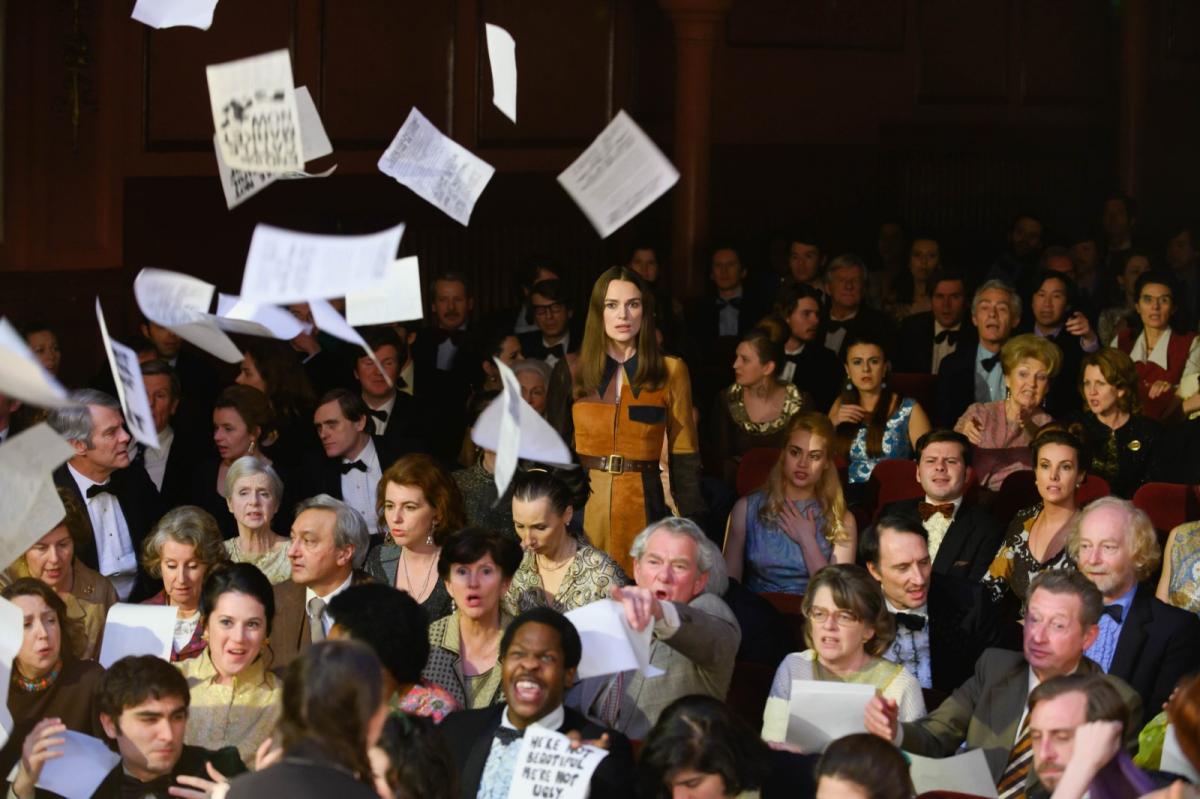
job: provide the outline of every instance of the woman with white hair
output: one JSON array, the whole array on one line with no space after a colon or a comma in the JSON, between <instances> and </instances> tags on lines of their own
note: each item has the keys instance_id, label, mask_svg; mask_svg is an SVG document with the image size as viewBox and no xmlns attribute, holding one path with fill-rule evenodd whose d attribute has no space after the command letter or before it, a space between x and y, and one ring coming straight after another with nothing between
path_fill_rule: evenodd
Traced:
<instances>
[{"instance_id":1,"label":"woman with white hair","mask_svg":"<svg viewBox=\"0 0 1200 799\"><path fill-rule=\"evenodd\" d=\"M228 469L225 481L227 505L237 525L238 536L225 541L224 545L230 561L249 563L258 567L274 585L291 578L291 569L287 554L289 539L274 532L271 525L283 497L283 482L269 462L248 454L236 460Z\"/></svg>"}]
</instances>

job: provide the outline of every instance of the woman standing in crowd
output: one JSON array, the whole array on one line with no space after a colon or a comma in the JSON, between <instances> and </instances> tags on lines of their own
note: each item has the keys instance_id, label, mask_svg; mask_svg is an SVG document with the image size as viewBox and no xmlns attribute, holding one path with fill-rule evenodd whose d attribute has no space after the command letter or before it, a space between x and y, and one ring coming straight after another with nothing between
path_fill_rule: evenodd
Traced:
<instances>
[{"instance_id":1,"label":"woman standing in crowd","mask_svg":"<svg viewBox=\"0 0 1200 799\"><path fill-rule=\"evenodd\" d=\"M489 706L503 700L501 685L501 669L498 658L500 639L512 617L501 610L501 599L507 591L521 559L520 549L513 539L490 530L468 527L453 533L447 539L438 560L438 574L454 600L456 610L429 626L430 656L423 673L425 679L446 689L462 707L475 709Z\"/></svg>"},{"instance_id":2,"label":"woman standing in crowd","mask_svg":"<svg viewBox=\"0 0 1200 799\"><path fill-rule=\"evenodd\" d=\"M1146 480L1162 429L1159 423L1142 415L1137 390L1138 377L1133 363L1125 353L1113 348L1104 348L1083 357L1079 388L1086 407L1078 416L1085 442L1092 455L1090 471L1107 480L1113 495L1129 499Z\"/></svg>"},{"instance_id":3,"label":"woman standing in crowd","mask_svg":"<svg viewBox=\"0 0 1200 799\"><path fill-rule=\"evenodd\" d=\"M171 658L175 662L197 657L205 648L200 608L201 591L206 577L213 567L227 561L227 553L213 517L197 506L181 506L165 513L143 543L142 564L147 573L163 580L163 589L141 604L174 606L177 612Z\"/></svg>"},{"instance_id":4,"label":"woman standing in crowd","mask_svg":"<svg viewBox=\"0 0 1200 799\"><path fill-rule=\"evenodd\" d=\"M1018 512L1008 527L1001 547L982 582L994 602L1008 601L1018 607L1024 603L1030 581L1040 572L1051 569L1075 569L1065 545L1078 508L1075 495L1085 478L1090 462L1085 446L1077 435L1057 425L1052 425L1039 432L1030 447L1034 464L1036 485L1040 500L1034 505Z\"/></svg>"},{"instance_id":5,"label":"woman standing in crowd","mask_svg":"<svg viewBox=\"0 0 1200 799\"><path fill-rule=\"evenodd\" d=\"M410 454L397 459L383 474L377 489L377 508L382 526L388 530L384 543L369 550L365 567L374 579L408 592L423 608L430 622L449 614L454 607L446 585L438 578L439 556L447 536L466 525L462 497L455 482L430 455Z\"/></svg>"},{"instance_id":6,"label":"woman standing in crowd","mask_svg":"<svg viewBox=\"0 0 1200 799\"><path fill-rule=\"evenodd\" d=\"M567 529L574 513L571 490L549 471L535 469L517 472L513 480L512 516L516 534L520 538L524 555L502 603L504 612L513 617L534 607L547 606L562 614L607 597L612 587L629 585L630 580L611 557L587 543L586 539L573 536Z\"/></svg>"},{"instance_id":7,"label":"woman standing in crowd","mask_svg":"<svg viewBox=\"0 0 1200 799\"><path fill-rule=\"evenodd\" d=\"M939 241L931 235L921 234L914 237L909 247L908 268L899 272L883 302L883 310L897 321L902 321L906 316L931 310L931 287L928 283L930 277L941 264Z\"/></svg>"},{"instance_id":8,"label":"woman standing in crowd","mask_svg":"<svg viewBox=\"0 0 1200 799\"><path fill-rule=\"evenodd\" d=\"M1006 399L986 403L972 403L956 423L954 429L967 437L976 448L971 460L981 486L991 491L998 491L1005 478L1014 472L1030 468L1029 445L1037 431L1053 419L1040 407L1061 364L1062 356L1056 345L1034 334L1022 334L1005 343L999 354L1006 390Z\"/></svg>"},{"instance_id":9,"label":"woman standing in crowd","mask_svg":"<svg viewBox=\"0 0 1200 799\"><path fill-rule=\"evenodd\" d=\"M1161 574L1155 595L1163 602L1200 614L1200 522L1192 521L1177 526L1168 535L1164 549Z\"/></svg>"},{"instance_id":10,"label":"woman standing in crowd","mask_svg":"<svg viewBox=\"0 0 1200 799\"><path fill-rule=\"evenodd\" d=\"M909 764L899 749L888 742L868 733L860 733L846 736L831 742L818 763L815 774L817 783L816 799L845 799L850 796L859 799L910 799L917 795L911 778Z\"/></svg>"},{"instance_id":11,"label":"woman standing in crowd","mask_svg":"<svg viewBox=\"0 0 1200 799\"><path fill-rule=\"evenodd\" d=\"M1128 354L1134 363L1139 378L1138 393L1146 415L1153 419L1165 421L1200 410L1200 399L1194 379L1185 383L1186 379L1200 374L1200 340L1195 331L1177 330L1177 314L1183 306L1178 282L1171 273L1156 270L1143 273L1136 281L1134 299L1138 318L1133 325L1115 336L1111 345Z\"/></svg>"},{"instance_id":12,"label":"woman standing in crowd","mask_svg":"<svg viewBox=\"0 0 1200 799\"><path fill-rule=\"evenodd\" d=\"M777 670L764 711L762 734L764 740L782 742L786 740L793 680L816 680L874 685L882 696L897 703L900 721L912 721L925 715L925 704L919 683L903 666L882 658L895 637L895 621L885 602L878 584L865 569L853 564L836 564L821 570L814 578L801 606L806 617L805 638L810 649L788 655Z\"/></svg>"},{"instance_id":13,"label":"woman standing in crowd","mask_svg":"<svg viewBox=\"0 0 1200 799\"><path fill-rule=\"evenodd\" d=\"M23 743L30 731L45 718L58 718L70 730L93 736L100 734L94 703L95 687L105 670L96 663L72 657L66 608L56 592L42 581L31 578L21 578L4 588L0 595L14 604L21 611L24 621L23 639L12 664L7 706L13 722L11 732L0 753L0 773L7 775L21 757Z\"/></svg>"},{"instance_id":14,"label":"woman standing in crowd","mask_svg":"<svg viewBox=\"0 0 1200 799\"><path fill-rule=\"evenodd\" d=\"M589 470L591 493L585 509L584 526L595 545L606 552L628 572L633 567L628 551L636 534L650 521L668 515L658 468L665 432L668 444L672 491L681 514L692 518L703 514L706 506L700 493L698 447L687 366L680 359L662 355L655 335L653 294L645 289L640 275L625 267L613 267L601 275L592 291L575 384L574 423L574 446L583 468Z\"/></svg>"},{"instance_id":15,"label":"woman standing in crowd","mask_svg":"<svg viewBox=\"0 0 1200 799\"><path fill-rule=\"evenodd\" d=\"M193 475L191 495L194 504L209 512L216 518L223 538L231 538L238 534L237 522L228 514L227 477L229 469L235 461L247 455L256 456L270 463L263 450L264 444L275 435L275 418L266 395L251 386L235 385L223 389L216 399L212 413L213 439L218 454L199 463Z\"/></svg>"},{"instance_id":16,"label":"woman standing in crowd","mask_svg":"<svg viewBox=\"0 0 1200 799\"><path fill-rule=\"evenodd\" d=\"M276 534L272 528L272 522L282 500L283 483L271 465L260 458L253 456L243 456L232 463L227 471L225 480L228 509L237 525L238 535L223 542L229 558L234 563L248 563L256 566L273 585L291 578L291 565L287 555L289 538Z\"/></svg>"},{"instance_id":17,"label":"woman standing in crowd","mask_svg":"<svg viewBox=\"0 0 1200 799\"><path fill-rule=\"evenodd\" d=\"M299 362L296 352L288 342L256 337L248 340L244 348L245 356L235 383L259 389L268 399L273 413L275 437L259 443L265 446L265 453L273 463L295 464L304 452L317 450L319 442L314 432L313 419L317 399L306 372Z\"/></svg>"},{"instance_id":18,"label":"woman standing in crowd","mask_svg":"<svg viewBox=\"0 0 1200 799\"><path fill-rule=\"evenodd\" d=\"M760 326L746 334L738 345L734 368L735 382L716 397L712 418L709 472L721 477L730 485L734 484L741 457L747 450L758 447L780 448L785 442L784 432L790 419L799 412L815 409L812 399L790 382L781 381L779 374L785 362L782 349L783 330Z\"/></svg>"},{"instance_id":19,"label":"woman standing in crowd","mask_svg":"<svg viewBox=\"0 0 1200 799\"><path fill-rule=\"evenodd\" d=\"M98 656L108 609L119 600L116 591L109 580L75 557L75 542L84 540L92 534L85 514L70 491L58 487L57 492L66 512L63 520L28 549L7 571L14 578L33 577L48 585L64 603L66 623L72 648L71 655L80 660L91 660Z\"/></svg>"},{"instance_id":20,"label":"woman standing in crowd","mask_svg":"<svg viewBox=\"0 0 1200 799\"><path fill-rule=\"evenodd\" d=\"M738 500L732 511L725 546L725 559L729 575L757 593L778 592L805 595L811 576L830 563L853 563L858 532L853 514L848 511L830 451L834 433L830 420L821 413L809 412L795 415L787 427L787 443L764 488Z\"/></svg>"},{"instance_id":21,"label":"woman standing in crowd","mask_svg":"<svg viewBox=\"0 0 1200 799\"><path fill-rule=\"evenodd\" d=\"M188 683L191 695L185 743L214 750L229 746L236 746L243 762L253 765L258 748L273 732L280 715L281 683L271 671L264 647L268 644L275 607L271 582L254 566L245 562L215 568L204 581L199 610L208 647L198 656L177 664Z\"/></svg>"},{"instance_id":22,"label":"woman standing in crowd","mask_svg":"<svg viewBox=\"0 0 1200 799\"><path fill-rule=\"evenodd\" d=\"M865 485L877 463L885 459L911 459L915 442L931 428L927 413L915 400L897 395L886 383L890 366L882 342L860 337L847 340L844 366L848 381L846 389L830 408L829 417L837 427L837 449L848 456L848 481L851 487Z\"/></svg>"}]
</instances>

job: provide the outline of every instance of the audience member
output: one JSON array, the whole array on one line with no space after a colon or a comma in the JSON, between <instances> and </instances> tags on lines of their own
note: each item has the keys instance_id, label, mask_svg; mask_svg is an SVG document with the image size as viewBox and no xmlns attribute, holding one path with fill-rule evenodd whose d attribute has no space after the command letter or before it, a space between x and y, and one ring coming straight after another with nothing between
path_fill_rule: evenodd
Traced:
<instances>
[{"instance_id":1,"label":"audience member","mask_svg":"<svg viewBox=\"0 0 1200 799\"><path fill-rule=\"evenodd\" d=\"M910 315L931 311L932 286L931 277L941 265L940 245L936 237L927 233L918 233L913 237L909 246L907 269L901 269L882 300L882 309L898 323Z\"/></svg>"},{"instance_id":2,"label":"audience member","mask_svg":"<svg viewBox=\"0 0 1200 799\"><path fill-rule=\"evenodd\" d=\"M1191 223L1178 223L1166 230L1172 231L1167 240L1164 263L1174 275L1181 289L1180 307L1187 321L1193 325L1200 321L1200 267L1200 241L1197 237L1197 226Z\"/></svg>"},{"instance_id":3,"label":"audience member","mask_svg":"<svg viewBox=\"0 0 1200 799\"><path fill-rule=\"evenodd\" d=\"M629 251L630 255L626 266L641 277L644 285L655 296L653 321L655 329L662 337L662 346L665 351L678 352L687 339L685 310L680 300L669 292L668 280L659 280L664 276L663 261L658 255L665 251L658 245L643 239L635 242Z\"/></svg>"},{"instance_id":4,"label":"audience member","mask_svg":"<svg viewBox=\"0 0 1200 799\"><path fill-rule=\"evenodd\" d=\"M511 483L504 496L500 495L496 482L496 452L475 444L472 438L473 428L479 417L501 394L497 391L478 392L472 399L468 409L470 423L464 435L463 450L460 460L465 466L451 473L451 477L457 485L462 497L467 524L491 529L507 534L512 528L511 505Z\"/></svg>"},{"instance_id":5,"label":"audience member","mask_svg":"<svg viewBox=\"0 0 1200 799\"><path fill-rule=\"evenodd\" d=\"M824 290L823 272L826 262L826 257L817 236L811 231L796 230L790 234L788 245L788 282L798 286L806 286L818 292L820 301L824 305Z\"/></svg>"},{"instance_id":6,"label":"audience member","mask_svg":"<svg viewBox=\"0 0 1200 799\"><path fill-rule=\"evenodd\" d=\"M776 315L785 321L789 334L783 348L783 359L777 368L780 380L792 383L796 388L812 397L815 403L815 409L824 412L829 408L838 392L842 371L837 355L822 345L823 309L823 293L807 284L786 285L780 290L774 307Z\"/></svg>"},{"instance_id":7,"label":"audience member","mask_svg":"<svg viewBox=\"0 0 1200 799\"><path fill-rule=\"evenodd\" d=\"M375 789L381 799L407 799L414 796L423 799L456 799L459 795L457 771L452 754L444 736L430 719L404 713L393 713L388 716L378 740L368 753L374 775Z\"/></svg>"},{"instance_id":8,"label":"audience member","mask_svg":"<svg viewBox=\"0 0 1200 799\"><path fill-rule=\"evenodd\" d=\"M283 494L283 482L269 463L255 456L244 456L232 462L225 476L228 509L237 525L238 536L226 540L224 544L229 560L253 564L274 584L287 580L291 574L291 565L287 556L289 540L273 531L272 522L278 512Z\"/></svg>"},{"instance_id":9,"label":"audience member","mask_svg":"<svg viewBox=\"0 0 1200 799\"><path fill-rule=\"evenodd\" d=\"M906 267L909 250L907 229L903 221L897 218L885 218L880 222L875 237L876 257L869 266L867 294L868 302L872 307L881 307L883 298L889 293L892 285Z\"/></svg>"},{"instance_id":10,"label":"audience member","mask_svg":"<svg viewBox=\"0 0 1200 799\"><path fill-rule=\"evenodd\" d=\"M33 320L28 322L21 327L21 332L29 348L45 369L52 375L58 377L62 359L59 338L55 329L44 320Z\"/></svg>"},{"instance_id":11,"label":"audience member","mask_svg":"<svg viewBox=\"0 0 1200 799\"><path fill-rule=\"evenodd\" d=\"M567 288L562 281L555 279L542 281L533 285L530 294L529 306L536 328L519 336L520 349L526 358L540 360L554 368L558 361L567 359L567 355L579 351L579 334L571 329L573 313Z\"/></svg>"},{"instance_id":12,"label":"audience member","mask_svg":"<svg viewBox=\"0 0 1200 799\"><path fill-rule=\"evenodd\" d=\"M816 799L911 799L916 795L906 759L892 746L867 733L859 733L840 738L830 743L817 764L815 778L817 782Z\"/></svg>"},{"instance_id":13,"label":"audience member","mask_svg":"<svg viewBox=\"0 0 1200 799\"><path fill-rule=\"evenodd\" d=\"M977 334L973 327L964 325L965 297L965 279L958 273L938 270L928 278L930 310L908 315L901 323L896 359L897 372L938 374L943 360L960 348L966 351L974 351L977 346Z\"/></svg>"},{"instance_id":14,"label":"audience member","mask_svg":"<svg viewBox=\"0 0 1200 799\"><path fill-rule=\"evenodd\" d=\"M220 385L216 372L207 360L186 344L174 331L145 319L138 330L151 346L150 359L166 361L178 378L181 389L180 393L181 401L177 414L185 427L204 420ZM134 347L142 360L146 358L140 347Z\"/></svg>"},{"instance_id":15,"label":"audience member","mask_svg":"<svg viewBox=\"0 0 1200 799\"><path fill-rule=\"evenodd\" d=\"M1151 262L1147 255L1133 250L1122 254L1116 265L1116 271L1114 275L1107 278L1112 284L1108 289L1106 299L1112 304L1100 312L1097 328L1101 343L1107 346L1123 331L1131 328L1138 318L1137 307L1136 283L1141 274L1151 270Z\"/></svg>"},{"instance_id":16,"label":"audience member","mask_svg":"<svg viewBox=\"0 0 1200 799\"><path fill-rule=\"evenodd\" d=\"M950 427L959 419L972 403L985 405L1005 399L1005 374L1000 367L1002 359L1001 351L1021 319L1021 298L1009 284L998 280L989 280L980 286L973 295L971 307L971 321L975 331L975 347L959 347L943 358L938 371L939 402L935 416L937 425Z\"/></svg>"},{"instance_id":17,"label":"audience member","mask_svg":"<svg viewBox=\"0 0 1200 799\"><path fill-rule=\"evenodd\" d=\"M1031 213L1023 212L1014 217L1007 236L1007 250L996 259L987 275L987 281L999 280L1015 288L1021 296L1029 296L1031 288L1030 284L1042 248L1044 228L1041 219Z\"/></svg>"},{"instance_id":18,"label":"audience member","mask_svg":"<svg viewBox=\"0 0 1200 799\"><path fill-rule=\"evenodd\" d=\"M1134 249L1133 239L1134 231L1138 221L1138 208L1135 200L1122 192L1115 192L1107 197L1102 205L1101 222L1105 238L1104 245L1104 260L1106 271L1111 275L1115 264L1123 254Z\"/></svg>"},{"instance_id":19,"label":"audience member","mask_svg":"<svg viewBox=\"0 0 1200 799\"><path fill-rule=\"evenodd\" d=\"M860 258L852 254L842 254L829 263L825 278L829 300L827 312L824 343L826 347L842 356L846 341L855 338L883 341L890 340L893 334L893 326L890 319L881 312L866 306L863 300L866 280L866 267Z\"/></svg>"},{"instance_id":20,"label":"audience member","mask_svg":"<svg viewBox=\"0 0 1200 799\"><path fill-rule=\"evenodd\" d=\"M412 362L407 341L390 328L374 328L363 335L374 356L374 360L361 352L355 362L353 374L358 383L360 395L372 420L375 435L383 439L384 445L391 453L422 452L427 450L426 435L421 431L425 421L422 417L430 411L412 395ZM406 365L409 372L408 379L400 376Z\"/></svg>"},{"instance_id":21,"label":"audience member","mask_svg":"<svg viewBox=\"0 0 1200 799\"><path fill-rule=\"evenodd\" d=\"M1200 615L1200 522L1186 522L1170 531L1165 544L1161 576L1156 589L1157 599Z\"/></svg>"},{"instance_id":22,"label":"audience member","mask_svg":"<svg viewBox=\"0 0 1200 799\"><path fill-rule=\"evenodd\" d=\"M157 359L142 363L141 372L159 440L159 448L141 447L137 459L155 485L166 508L174 507L188 502L193 466L201 458L204 451L203 438L187 419L182 419L184 426L178 429L174 424L182 397L182 388L178 377L168 362Z\"/></svg>"},{"instance_id":23,"label":"audience member","mask_svg":"<svg viewBox=\"0 0 1200 799\"><path fill-rule=\"evenodd\" d=\"M695 307L688 324L689 333L702 347L711 347L718 339L736 339L753 329L761 318L764 311L746 283L748 272L739 249L721 243L711 251L709 277L712 285L706 294Z\"/></svg>"},{"instance_id":24,"label":"audience member","mask_svg":"<svg viewBox=\"0 0 1200 799\"><path fill-rule=\"evenodd\" d=\"M474 307L474 297L466 276L456 272L444 272L435 277L429 288L430 325L421 329L411 349L415 371L420 377L416 394L426 406L437 409L440 424L432 433L430 442L435 453L447 461L451 460L459 445L465 424L465 405L469 395L473 373L479 369L478 344L471 340L474 332L468 330L470 316Z\"/></svg>"},{"instance_id":25,"label":"audience member","mask_svg":"<svg viewBox=\"0 0 1200 799\"><path fill-rule=\"evenodd\" d=\"M1084 224L1068 231L1062 241L1067 247L1069 257L1072 263L1072 273L1083 297L1095 309L1103 308L1108 300L1108 294L1112 287L1104 282L1106 277L1111 284L1111 276L1101 274L1099 259L1099 249L1095 233ZM1106 341L1103 331L1098 328L1102 345Z\"/></svg>"},{"instance_id":26,"label":"audience member","mask_svg":"<svg viewBox=\"0 0 1200 799\"><path fill-rule=\"evenodd\" d=\"M510 368L516 361L524 359L519 338L506 329L501 328L488 333L481 342L479 370L471 376L471 384L474 392L499 392L503 387L499 370L494 361L499 361Z\"/></svg>"},{"instance_id":27,"label":"audience member","mask_svg":"<svg viewBox=\"0 0 1200 799\"><path fill-rule=\"evenodd\" d=\"M316 451L318 443L313 433L312 420L316 394L304 369L297 368L296 355L288 344L272 339L254 338L246 343L243 364L235 382L258 389L267 397L273 410L274 428L278 433L272 442L262 441L263 453L273 461L285 464L297 463L304 452ZM344 375L346 365L337 359ZM348 378L343 377L338 384L345 383Z\"/></svg>"},{"instance_id":28,"label":"audience member","mask_svg":"<svg viewBox=\"0 0 1200 799\"><path fill-rule=\"evenodd\" d=\"M1068 275L1052 271L1043 271L1034 279L1028 330L1054 344L1059 350L1061 357L1058 373L1052 379L1043 407L1056 419L1077 410L1079 406L1077 385L1082 357L1098 350L1102 346L1087 317L1079 308L1079 297L1074 283Z\"/></svg>"}]
</instances>

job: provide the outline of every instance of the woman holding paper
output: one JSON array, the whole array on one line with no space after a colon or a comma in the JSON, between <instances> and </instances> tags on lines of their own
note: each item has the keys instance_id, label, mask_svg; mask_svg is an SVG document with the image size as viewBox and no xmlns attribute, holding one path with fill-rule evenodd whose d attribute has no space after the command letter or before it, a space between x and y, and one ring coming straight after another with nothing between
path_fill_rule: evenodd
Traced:
<instances>
[{"instance_id":1,"label":"woman holding paper","mask_svg":"<svg viewBox=\"0 0 1200 799\"><path fill-rule=\"evenodd\" d=\"M243 456L232 463L226 474L226 494L229 511L237 524L238 536L223 542L229 557L232 562L253 564L274 584L286 581L291 578L291 565L287 555L289 539L273 532L271 525L283 496L283 482L270 464L255 456Z\"/></svg>"},{"instance_id":2,"label":"woman holding paper","mask_svg":"<svg viewBox=\"0 0 1200 799\"><path fill-rule=\"evenodd\" d=\"M588 470L591 493L585 508L584 527L591 541L611 556L628 573L633 569L629 550L635 536L651 521L671 514L665 501L659 466L665 434L669 456L672 492L681 515L696 518L706 512L699 486L698 438L693 414L689 373L684 361L662 354L654 331L654 298L637 273L619 265L604 272L593 286L575 381L573 410L574 448L584 469Z\"/></svg>"},{"instance_id":3,"label":"woman holding paper","mask_svg":"<svg viewBox=\"0 0 1200 799\"><path fill-rule=\"evenodd\" d=\"M567 529L573 515L572 494L566 484L543 468L517 472L512 483L512 516L515 530L521 541L524 555L502 603L505 612L513 616L535 607L546 606L563 614L608 596L611 588L630 584L630 580L610 556L587 543L586 538L573 536Z\"/></svg>"},{"instance_id":4,"label":"woman holding paper","mask_svg":"<svg viewBox=\"0 0 1200 799\"><path fill-rule=\"evenodd\" d=\"M163 579L163 590L141 604L151 605L170 605L178 610L170 661L175 662L196 657L205 650L200 608L201 590L210 569L228 560L216 522L210 514L197 506L181 506L170 511L161 518L143 544L142 561L147 573Z\"/></svg>"},{"instance_id":5,"label":"woman holding paper","mask_svg":"<svg viewBox=\"0 0 1200 799\"><path fill-rule=\"evenodd\" d=\"M806 618L805 637L810 649L787 656L777 670L764 711L762 736L766 741L786 742L790 715L803 710L791 705L792 681L823 681L871 685L883 696L898 703L900 721L912 721L925 715L925 705L919 683L904 667L880 657L895 638L895 619L887 608L879 585L864 568L851 564L837 564L821 569L809 585L801 607Z\"/></svg>"},{"instance_id":6,"label":"woman holding paper","mask_svg":"<svg viewBox=\"0 0 1200 799\"><path fill-rule=\"evenodd\" d=\"M71 645L66 606L56 592L42 580L26 577L17 580L5 588L0 594L20 610L23 618L23 638L13 661L7 706L13 720L11 734L0 752L0 774L7 775L20 758L24 739L43 718L57 718L70 730L101 738L94 702L95 687L105 670L95 662L79 660L70 655ZM10 644L21 631L5 629L1 633Z\"/></svg>"}]
</instances>

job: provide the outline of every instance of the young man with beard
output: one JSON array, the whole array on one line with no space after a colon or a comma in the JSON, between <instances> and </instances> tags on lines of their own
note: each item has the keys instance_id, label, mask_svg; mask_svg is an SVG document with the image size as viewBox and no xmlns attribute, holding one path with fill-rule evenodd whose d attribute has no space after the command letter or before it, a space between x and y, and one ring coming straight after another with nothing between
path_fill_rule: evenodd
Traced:
<instances>
[{"instance_id":1,"label":"young man with beard","mask_svg":"<svg viewBox=\"0 0 1200 799\"><path fill-rule=\"evenodd\" d=\"M843 371L836 355L822 344L819 338L823 316L823 293L806 283L797 283L782 287L775 305L776 312L785 322L789 334L784 347L784 362L779 368L780 379L785 382L789 381L813 397L817 409L824 412L831 406L840 389Z\"/></svg>"}]
</instances>

